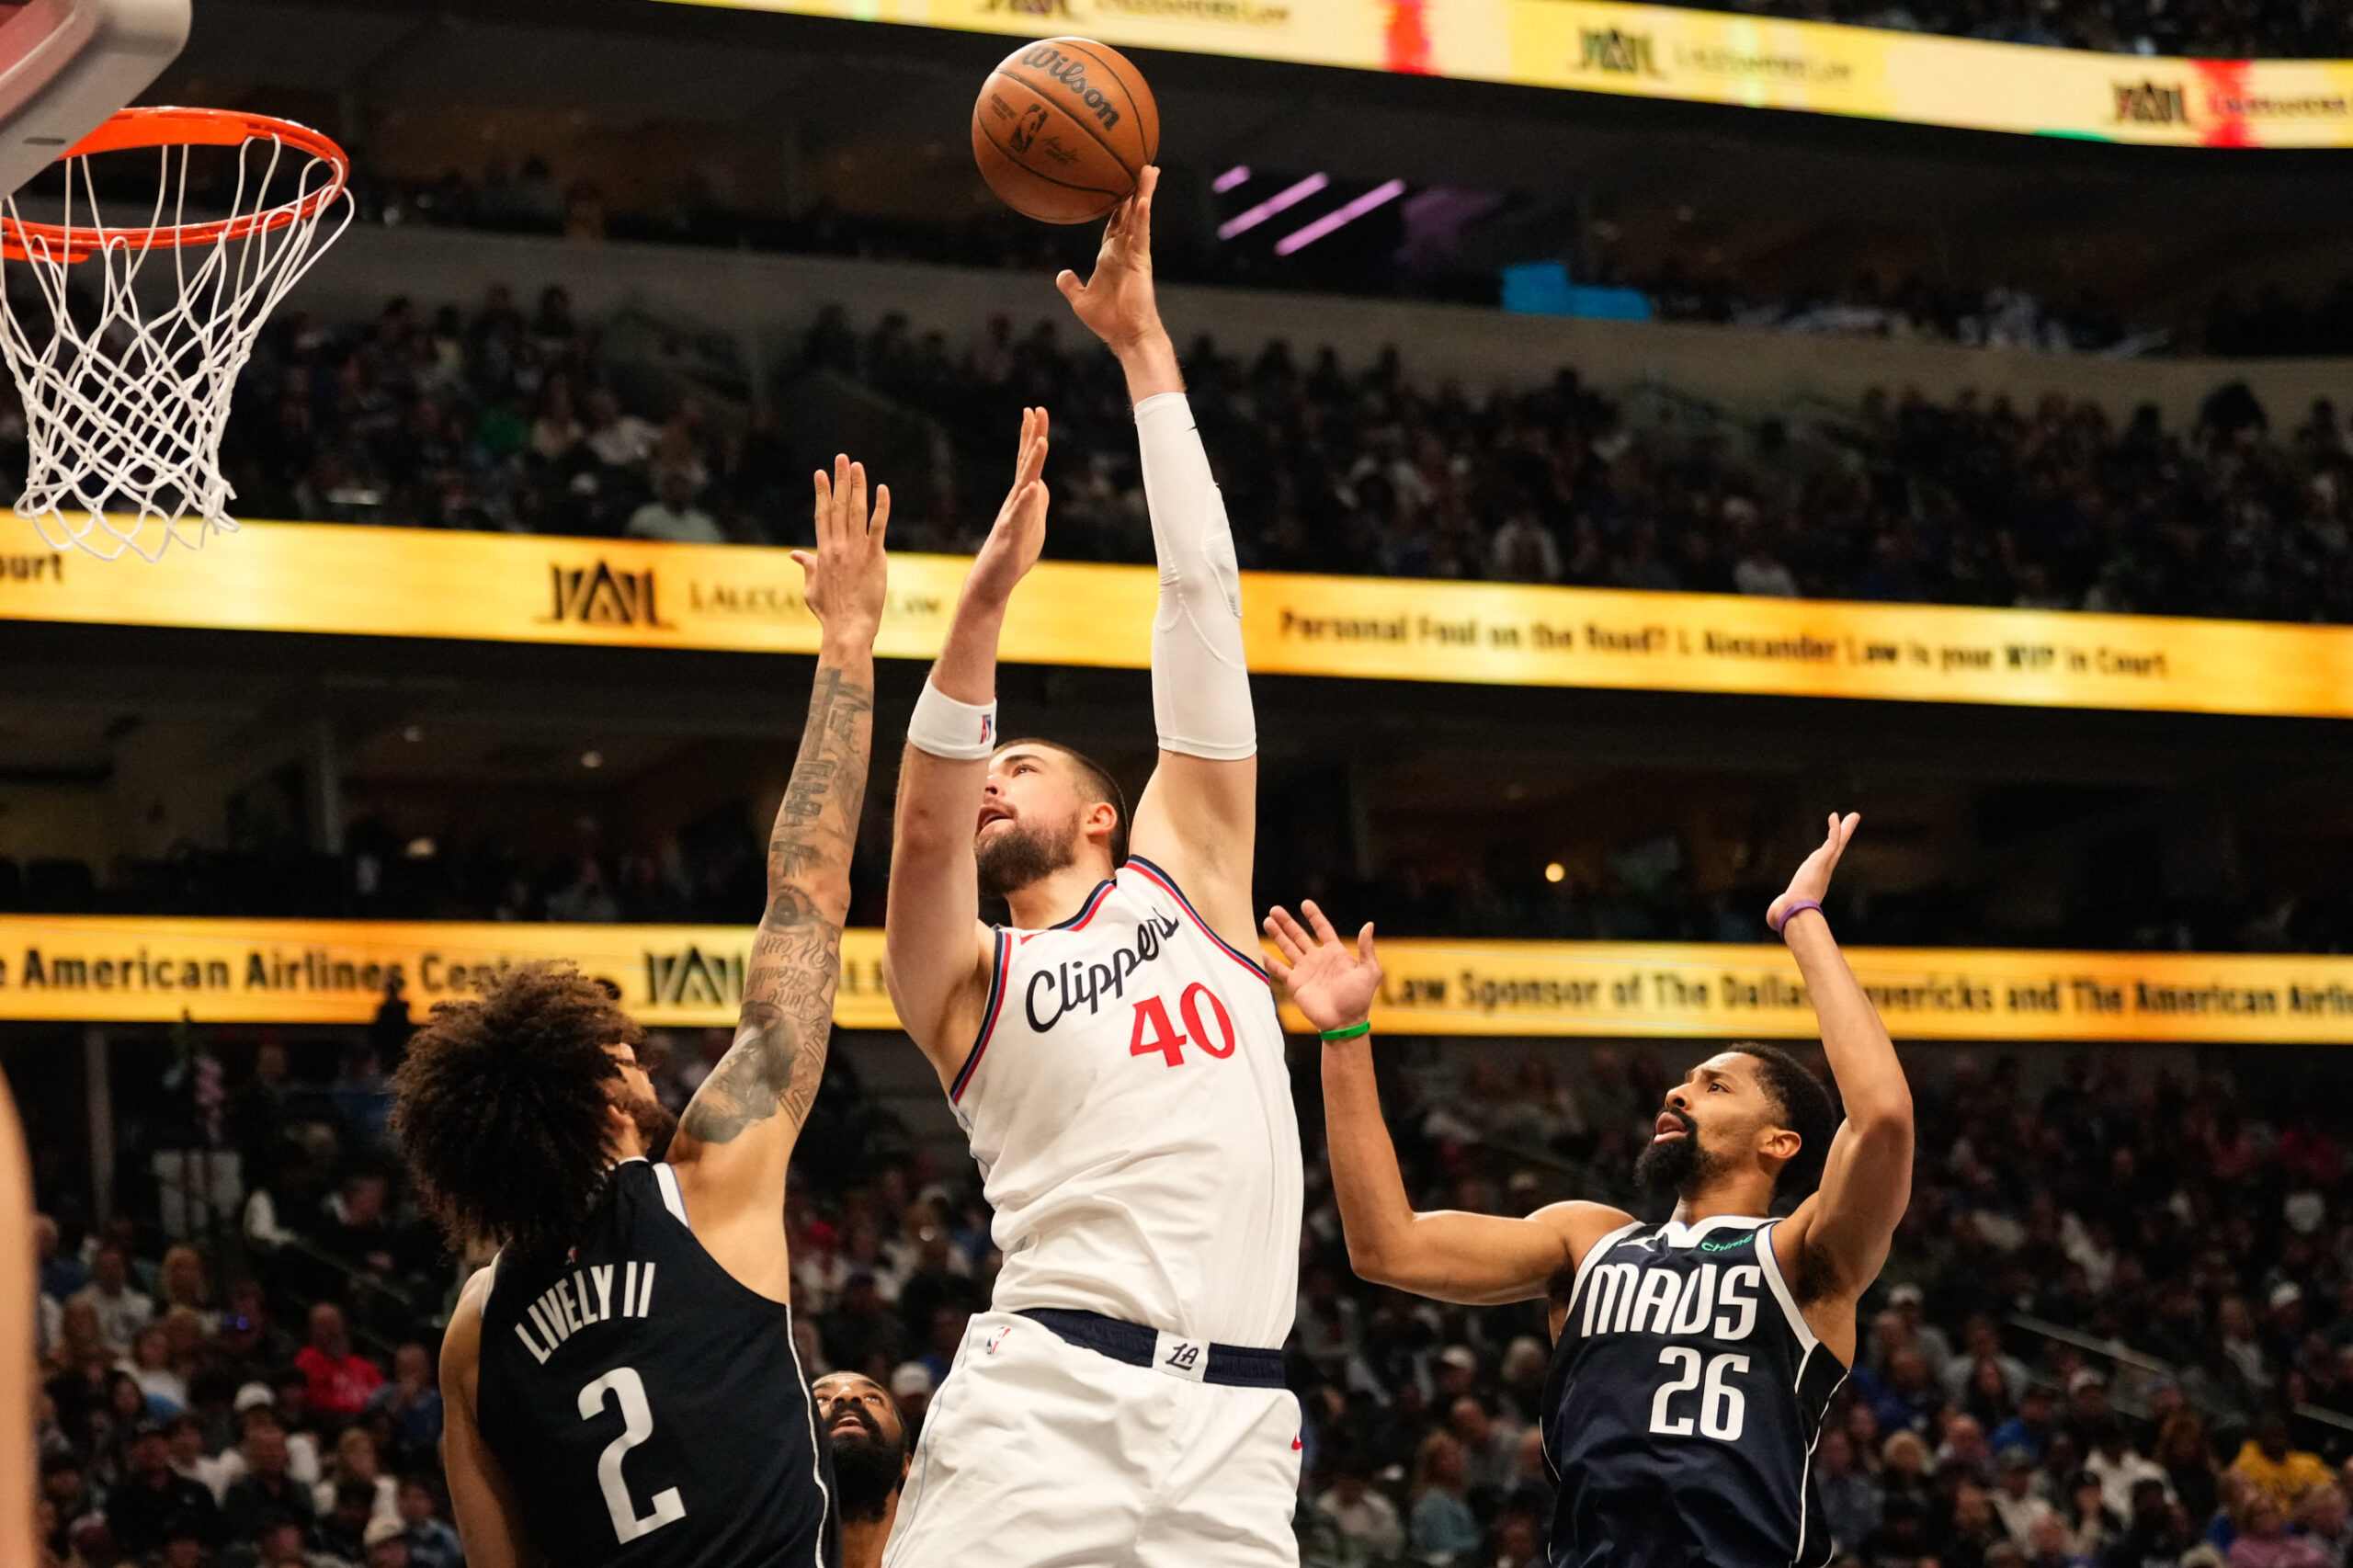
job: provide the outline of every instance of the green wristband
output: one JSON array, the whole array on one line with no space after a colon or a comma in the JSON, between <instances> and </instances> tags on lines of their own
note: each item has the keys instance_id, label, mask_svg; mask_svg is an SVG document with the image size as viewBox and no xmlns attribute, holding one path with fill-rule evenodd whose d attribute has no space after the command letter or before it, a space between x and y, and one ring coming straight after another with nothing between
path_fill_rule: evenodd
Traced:
<instances>
[{"instance_id":1,"label":"green wristband","mask_svg":"<svg viewBox=\"0 0 2353 1568\"><path fill-rule=\"evenodd\" d=\"M1361 1037L1370 1033L1371 1026L1369 1020L1336 1029L1328 1029L1320 1031L1322 1040L1327 1043L1338 1042Z\"/></svg>"}]
</instances>

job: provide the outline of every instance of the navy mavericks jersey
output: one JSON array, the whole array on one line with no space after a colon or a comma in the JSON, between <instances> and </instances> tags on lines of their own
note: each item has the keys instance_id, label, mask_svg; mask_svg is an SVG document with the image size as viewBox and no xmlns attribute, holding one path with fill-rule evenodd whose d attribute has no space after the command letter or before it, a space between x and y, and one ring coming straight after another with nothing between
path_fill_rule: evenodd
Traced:
<instances>
[{"instance_id":1,"label":"navy mavericks jersey","mask_svg":"<svg viewBox=\"0 0 2353 1568\"><path fill-rule=\"evenodd\" d=\"M477 1425L512 1484L540 1560L571 1568L834 1568L840 1558L829 1450L819 1439L813 1403L792 1339L790 1311L738 1283L694 1239L673 1169L635 1158L614 1167L581 1242L568 1257L534 1262L503 1255L483 1311L477 1392Z\"/></svg>"},{"instance_id":2,"label":"navy mavericks jersey","mask_svg":"<svg viewBox=\"0 0 2353 1568\"><path fill-rule=\"evenodd\" d=\"M1828 1403L1847 1371L1807 1327L1771 1248L1774 1221L1716 1215L1693 1224L1629 1225L1599 1240L1580 1263L1547 1381L1543 1403L1545 1455L1559 1484L1548 1558L1553 1568L1815 1568L1833 1551L1811 1475L1811 1460Z\"/></svg>"}]
</instances>

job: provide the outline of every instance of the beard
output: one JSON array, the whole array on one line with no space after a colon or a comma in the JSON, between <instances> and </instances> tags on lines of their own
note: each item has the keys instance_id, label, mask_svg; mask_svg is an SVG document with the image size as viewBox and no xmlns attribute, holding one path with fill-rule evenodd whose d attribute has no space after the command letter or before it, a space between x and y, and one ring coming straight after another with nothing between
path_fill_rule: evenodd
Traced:
<instances>
[{"instance_id":1,"label":"beard","mask_svg":"<svg viewBox=\"0 0 2353 1568\"><path fill-rule=\"evenodd\" d=\"M1683 1136L1673 1140L1655 1139L1639 1155L1632 1172L1637 1185L1644 1190L1670 1190L1681 1198L1716 1174L1724 1162L1701 1147L1697 1123L1686 1114L1672 1112L1682 1125Z\"/></svg>"},{"instance_id":2,"label":"beard","mask_svg":"<svg viewBox=\"0 0 2353 1568\"><path fill-rule=\"evenodd\" d=\"M1075 862L1078 834L1075 820L1063 824L1059 834L1050 827L1014 822L1005 833L986 838L975 849L979 890L984 897L1002 899Z\"/></svg>"},{"instance_id":3,"label":"beard","mask_svg":"<svg viewBox=\"0 0 2353 1568\"><path fill-rule=\"evenodd\" d=\"M650 1095L626 1100L623 1107L640 1134L649 1160L659 1162L665 1157L670 1141L677 1126L678 1117L654 1096Z\"/></svg>"},{"instance_id":4,"label":"beard","mask_svg":"<svg viewBox=\"0 0 2353 1568\"><path fill-rule=\"evenodd\" d=\"M858 1426L855 1431L828 1433L837 1494L845 1519L860 1522L879 1522L882 1517L892 1494L899 1489L903 1479L904 1456L903 1446L887 1441L871 1417L863 1410L852 1409Z\"/></svg>"}]
</instances>

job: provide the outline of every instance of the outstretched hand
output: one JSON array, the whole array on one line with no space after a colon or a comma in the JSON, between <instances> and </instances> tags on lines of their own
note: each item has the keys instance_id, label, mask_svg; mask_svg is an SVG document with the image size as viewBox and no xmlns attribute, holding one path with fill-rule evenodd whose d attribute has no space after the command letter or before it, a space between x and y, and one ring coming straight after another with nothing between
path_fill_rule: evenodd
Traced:
<instances>
[{"instance_id":1,"label":"outstretched hand","mask_svg":"<svg viewBox=\"0 0 2353 1568\"><path fill-rule=\"evenodd\" d=\"M977 556L966 589L1001 606L1040 558L1045 536L1050 495L1041 473L1049 450L1050 417L1045 408L1025 408L1013 483Z\"/></svg>"},{"instance_id":2,"label":"outstretched hand","mask_svg":"<svg viewBox=\"0 0 2353 1568\"><path fill-rule=\"evenodd\" d=\"M1313 928L1313 935L1279 905L1272 908L1263 926L1282 956L1268 960L1276 976L1284 981L1296 1006L1320 1031L1346 1028L1367 1019L1383 974L1377 959L1373 925L1368 921L1358 935L1358 952L1353 955L1313 901L1302 901L1302 909Z\"/></svg>"},{"instance_id":3,"label":"outstretched hand","mask_svg":"<svg viewBox=\"0 0 2353 1568\"><path fill-rule=\"evenodd\" d=\"M1819 903L1825 897L1836 865L1859 823L1859 813L1829 814L1827 838L1800 866L1785 892L1770 904L1767 916L1768 928L1779 929L1788 906L1805 901Z\"/></svg>"},{"instance_id":4,"label":"outstretched hand","mask_svg":"<svg viewBox=\"0 0 2353 1568\"><path fill-rule=\"evenodd\" d=\"M1063 269L1054 280L1080 320L1117 354L1164 335L1154 289L1151 252L1151 205L1160 172L1154 165L1142 169L1135 193L1116 207L1108 223L1092 277L1083 284L1074 272Z\"/></svg>"},{"instance_id":5,"label":"outstretched hand","mask_svg":"<svg viewBox=\"0 0 2353 1568\"><path fill-rule=\"evenodd\" d=\"M822 469L813 474L816 551L794 550L790 554L804 573L804 598L828 637L847 638L870 646L877 633L887 597L887 562L884 545L891 504L888 485L878 487L870 509L867 475L863 466L838 453L831 478Z\"/></svg>"}]
</instances>

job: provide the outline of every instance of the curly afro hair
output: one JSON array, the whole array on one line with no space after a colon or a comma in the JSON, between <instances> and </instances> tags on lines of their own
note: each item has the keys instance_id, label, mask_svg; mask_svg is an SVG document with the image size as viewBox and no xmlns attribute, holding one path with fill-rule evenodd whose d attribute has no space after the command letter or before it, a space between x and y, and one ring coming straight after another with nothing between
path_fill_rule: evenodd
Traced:
<instances>
[{"instance_id":1,"label":"curly afro hair","mask_svg":"<svg viewBox=\"0 0 2353 1568\"><path fill-rule=\"evenodd\" d=\"M458 1246L479 1241L536 1255L568 1247L602 1188L607 1166L606 1128L611 1085L621 1074L608 1046L642 1043L644 1031L621 1010L609 987L566 962L544 961L512 967L482 984L475 997L437 1005L398 1072L392 1127L406 1153L422 1201Z\"/></svg>"}]
</instances>

